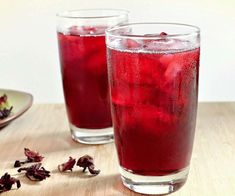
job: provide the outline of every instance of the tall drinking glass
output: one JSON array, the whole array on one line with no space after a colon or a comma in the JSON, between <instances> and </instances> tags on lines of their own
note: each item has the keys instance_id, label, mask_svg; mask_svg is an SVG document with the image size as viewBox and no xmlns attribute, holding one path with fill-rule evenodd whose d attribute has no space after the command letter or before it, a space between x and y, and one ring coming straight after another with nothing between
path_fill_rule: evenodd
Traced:
<instances>
[{"instance_id":1,"label":"tall drinking glass","mask_svg":"<svg viewBox=\"0 0 235 196\"><path fill-rule=\"evenodd\" d=\"M57 15L57 29L59 49L64 95L71 133L73 139L82 143L93 144L107 143L113 140L113 133L110 109L106 58L105 33L106 28L119 24L126 23L128 19L128 12L123 10L101 9L93 10L75 10L62 12Z\"/></svg>"},{"instance_id":2,"label":"tall drinking glass","mask_svg":"<svg viewBox=\"0 0 235 196\"><path fill-rule=\"evenodd\" d=\"M106 42L108 49L108 71L111 94L112 112L115 140L120 166L120 171L124 185L130 189L137 192L147 194L166 194L174 191L178 189L185 183L188 174L194 137L197 111L199 66L200 46L200 31L198 27L181 24L154 23L144 23L140 24L135 24L121 25L110 29L106 31Z\"/></svg>"}]
</instances>

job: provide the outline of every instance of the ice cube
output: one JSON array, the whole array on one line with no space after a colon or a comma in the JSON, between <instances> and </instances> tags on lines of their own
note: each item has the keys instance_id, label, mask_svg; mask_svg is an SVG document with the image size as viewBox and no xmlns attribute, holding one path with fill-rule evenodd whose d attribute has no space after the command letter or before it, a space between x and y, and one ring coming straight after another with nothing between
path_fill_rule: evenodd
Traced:
<instances>
[{"instance_id":1,"label":"ice cube","mask_svg":"<svg viewBox=\"0 0 235 196\"><path fill-rule=\"evenodd\" d=\"M128 107L131 106L140 105L144 105L149 103L155 98L153 90L154 91L153 87L148 87L135 85L131 85L131 86L123 82L118 81L120 82L115 81L112 90L112 101L117 104L120 105Z\"/></svg>"},{"instance_id":2,"label":"ice cube","mask_svg":"<svg viewBox=\"0 0 235 196\"><path fill-rule=\"evenodd\" d=\"M164 74L163 85L162 84L161 89L166 95L166 96L171 97L176 97L180 96L182 81L183 73L182 64L181 64L177 62L173 62L169 64Z\"/></svg>"},{"instance_id":3,"label":"ice cube","mask_svg":"<svg viewBox=\"0 0 235 196\"><path fill-rule=\"evenodd\" d=\"M114 81L114 86L113 84L111 92L112 102L120 107L127 107L132 106L133 101L131 99L131 94L130 90L127 85L122 82Z\"/></svg>"},{"instance_id":4,"label":"ice cube","mask_svg":"<svg viewBox=\"0 0 235 196\"><path fill-rule=\"evenodd\" d=\"M85 53L85 51L81 50L79 50L79 40L74 36L59 34L58 37L59 38L60 52L61 56L65 62L70 63L68 62L72 63L82 58Z\"/></svg>"},{"instance_id":5,"label":"ice cube","mask_svg":"<svg viewBox=\"0 0 235 196\"><path fill-rule=\"evenodd\" d=\"M159 61L165 69L166 68L167 68L170 63L174 61L174 55L172 54L163 54L159 59Z\"/></svg>"},{"instance_id":6,"label":"ice cube","mask_svg":"<svg viewBox=\"0 0 235 196\"><path fill-rule=\"evenodd\" d=\"M171 39L159 38L161 39L146 40L145 42L145 46L144 48L151 51L157 52L161 53L160 52L164 51L169 50L172 43L172 39Z\"/></svg>"},{"instance_id":7,"label":"ice cube","mask_svg":"<svg viewBox=\"0 0 235 196\"><path fill-rule=\"evenodd\" d=\"M147 50L161 53L165 52L169 53L182 50L187 49L191 47L191 43L190 42L186 40L182 40L170 38L164 38L160 37L159 39L154 38L152 39L145 40L145 43L144 48Z\"/></svg>"},{"instance_id":8,"label":"ice cube","mask_svg":"<svg viewBox=\"0 0 235 196\"><path fill-rule=\"evenodd\" d=\"M143 131L148 132L156 133L160 131L164 131L166 130L159 128L162 126L169 126L178 119L177 118L176 116L169 113L165 110L163 108L152 106L154 105L146 105L144 106L136 106L130 111L125 115L125 120L126 126L134 128L135 127L141 127Z\"/></svg>"},{"instance_id":9,"label":"ice cube","mask_svg":"<svg viewBox=\"0 0 235 196\"><path fill-rule=\"evenodd\" d=\"M83 28L81 27L75 26L71 26L69 29L69 35L83 35L84 33Z\"/></svg>"},{"instance_id":10,"label":"ice cube","mask_svg":"<svg viewBox=\"0 0 235 196\"><path fill-rule=\"evenodd\" d=\"M92 52L85 58L84 59L84 65L86 65L86 69L91 73L97 76L97 75L101 75L106 73L107 71L106 61L105 56L105 51L101 50L97 50L93 52Z\"/></svg>"},{"instance_id":11,"label":"ice cube","mask_svg":"<svg viewBox=\"0 0 235 196\"><path fill-rule=\"evenodd\" d=\"M173 62L169 64L164 74L164 75L166 79L166 80L171 81L175 79L175 76L176 78L178 74L182 71L182 66L184 66L180 63L176 62Z\"/></svg>"},{"instance_id":12,"label":"ice cube","mask_svg":"<svg viewBox=\"0 0 235 196\"><path fill-rule=\"evenodd\" d=\"M163 78L164 70L163 71L161 65L158 60L160 56L159 54L139 53L138 52L134 53L127 52L123 53L117 52L118 53L112 52L113 58L114 59L118 58L118 61L113 62L112 66L116 70L114 70L117 80L121 80L131 85L155 85L157 79L158 82Z\"/></svg>"},{"instance_id":13,"label":"ice cube","mask_svg":"<svg viewBox=\"0 0 235 196\"><path fill-rule=\"evenodd\" d=\"M104 34L105 30L108 27L104 26L71 26L70 28L69 26L68 33L66 34L73 35L97 35Z\"/></svg>"},{"instance_id":14,"label":"ice cube","mask_svg":"<svg viewBox=\"0 0 235 196\"><path fill-rule=\"evenodd\" d=\"M123 42L124 49L140 49L142 46L143 45L141 41L140 40L128 39L124 39Z\"/></svg>"},{"instance_id":15,"label":"ice cube","mask_svg":"<svg viewBox=\"0 0 235 196\"><path fill-rule=\"evenodd\" d=\"M103 34L105 33L105 29L108 27L105 26L84 26L82 27L84 32L88 35L98 35Z\"/></svg>"}]
</instances>

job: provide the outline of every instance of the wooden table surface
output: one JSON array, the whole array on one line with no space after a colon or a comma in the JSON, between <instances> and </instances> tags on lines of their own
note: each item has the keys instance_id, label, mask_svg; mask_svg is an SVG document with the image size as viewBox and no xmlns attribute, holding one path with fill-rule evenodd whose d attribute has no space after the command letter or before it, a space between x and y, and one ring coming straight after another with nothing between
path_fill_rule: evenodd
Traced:
<instances>
[{"instance_id":1,"label":"wooden table surface","mask_svg":"<svg viewBox=\"0 0 235 196\"><path fill-rule=\"evenodd\" d=\"M129 195L134 196L140 195L130 191L122 185L117 168L117 161L115 149L113 143L102 145L84 145L75 142L71 139L66 117L64 106L60 104L44 104L40 105L36 104L29 111L6 127L0 130L0 174L3 175L6 171L21 179L22 187L18 190L14 190L1 194L1 196L10 195L24 196L39 195L45 196L50 195L78 195L99 196L106 195L114 196ZM172 194L172 196L235 196L235 103L200 103L198 114L196 134L189 178L184 186L178 191ZM51 177L44 181L36 183L30 181L22 175L17 174L16 170L13 166L14 160L24 158L23 151L24 147L36 150L45 156L43 162L43 166L52 172ZM68 156L77 157L87 154L94 156L97 167L101 169L101 174L95 177L85 176L77 166L73 173L59 173L57 170L57 165L68 160Z\"/></svg>"}]
</instances>

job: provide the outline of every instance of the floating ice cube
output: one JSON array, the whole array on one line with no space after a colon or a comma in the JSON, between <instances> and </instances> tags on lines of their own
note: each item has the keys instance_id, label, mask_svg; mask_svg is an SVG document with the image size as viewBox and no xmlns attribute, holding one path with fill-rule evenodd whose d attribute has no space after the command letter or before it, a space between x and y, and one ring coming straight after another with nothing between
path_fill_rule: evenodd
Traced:
<instances>
[{"instance_id":1,"label":"floating ice cube","mask_svg":"<svg viewBox=\"0 0 235 196\"><path fill-rule=\"evenodd\" d=\"M141 49L143 45L142 41L140 40L129 39L126 39L124 40L123 41L124 50L125 49L129 50L128 49L134 50L132 49Z\"/></svg>"},{"instance_id":2,"label":"floating ice cube","mask_svg":"<svg viewBox=\"0 0 235 196\"><path fill-rule=\"evenodd\" d=\"M96 76L102 75L106 73L107 71L105 57L104 59L105 55L104 51L100 50L97 50L88 54L86 58L84 58L84 65L86 65L85 69L86 68L88 72Z\"/></svg>"},{"instance_id":3,"label":"floating ice cube","mask_svg":"<svg viewBox=\"0 0 235 196\"><path fill-rule=\"evenodd\" d=\"M162 55L159 59L160 64L161 63L164 68L168 68L166 67L172 62L174 62L174 54L166 54Z\"/></svg>"},{"instance_id":4,"label":"floating ice cube","mask_svg":"<svg viewBox=\"0 0 235 196\"><path fill-rule=\"evenodd\" d=\"M160 123L171 123L175 121L176 120L176 116L169 113L163 108L159 107L155 107L154 105L147 105L143 106L135 106L137 107L133 108L133 112L130 117L135 120L133 121L143 125L146 126L147 129L151 129L155 130L157 126Z\"/></svg>"},{"instance_id":5,"label":"floating ice cube","mask_svg":"<svg viewBox=\"0 0 235 196\"><path fill-rule=\"evenodd\" d=\"M171 81L172 80L176 77L177 77L177 76L182 70L182 65L181 63L173 62L169 64L164 74L166 78L166 79Z\"/></svg>"},{"instance_id":6,"label":"floating ice cube","mask_svg":"<svg viewBox=\"0 0 235 196\"><path fill-rule=\"evenodd\" d=\"M144 46L143 46L145 50L159 53L166 52L173 52L178 50L178 51L186 49L188 49L190 47L191 43L185 40L182 40L170 38L161 38L161 37L158 39L153 39L145 40L145 42Z\"/></svg>"},{"instance_id":7,"label":"floating ice cube","mask_svg":"<svg viewBox=\"0 0 235 196\"><path fill-rule=\"evenodd\" d=\"M94 35L103 35L105 33L105 29L108 27L105 26L72 26L67 29L62 31L63 32L59 31L65 35L81 35L85 36Z\"/></svg>"},{"instance_id":8,"label":"floating ice cube","mask_svg":"<svg viewBox=\"0 0 235 196\"><path fill-rule=\"evenodd\" d=\"M83 30L86 34L87 35L101 35L105 33L105 29L108 27L105 26L83 26L83 28L82 26Z\"/></svg>"}]
</instances>

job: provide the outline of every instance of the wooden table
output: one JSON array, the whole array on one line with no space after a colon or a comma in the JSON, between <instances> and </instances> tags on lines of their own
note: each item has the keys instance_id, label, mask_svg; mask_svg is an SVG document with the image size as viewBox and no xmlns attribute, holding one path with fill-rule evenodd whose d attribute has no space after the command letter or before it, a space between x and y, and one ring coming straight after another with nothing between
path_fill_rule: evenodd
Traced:
<instances>
[{"instance_id":1,"label":"wooden table","mask_svg":"<svg viewBox=\"0 0 235 196\"><path fill-rule=\"evenodd\" d=\"M1 194L1 196L10 195L24 196L33 195L51 195L55 196L59 195L100 196L105 195L116 196L123 195L140 195L130 191L122 185L117 168L117 161L115 149L113 143L104 145L83 145L75 142L71 139L66 117L64 106L59 104L45 104L41 105L35 105L25 114L0 131L0 175L8 172L21 179L22 187L18 190L14 190ZM235 196L235 103L200 103L199 108L196 135L193 152L190 173L187 183L178 191L172 194L172 196ZM27 178L17 174L16 170L13 166L14 160L24 158L23 151L24 147L36 150L45 156L43 163L44 167L52 172L51 177L44 181L37 183L29 181ZM76 157L88 154L94 156L97 167L101 169L101 174L95 177L90 177L82 173L81 169L77 168L71 173L60 173L56 170L58 164L67 160L69 156Z\"/></svg>"}]
</instances>

